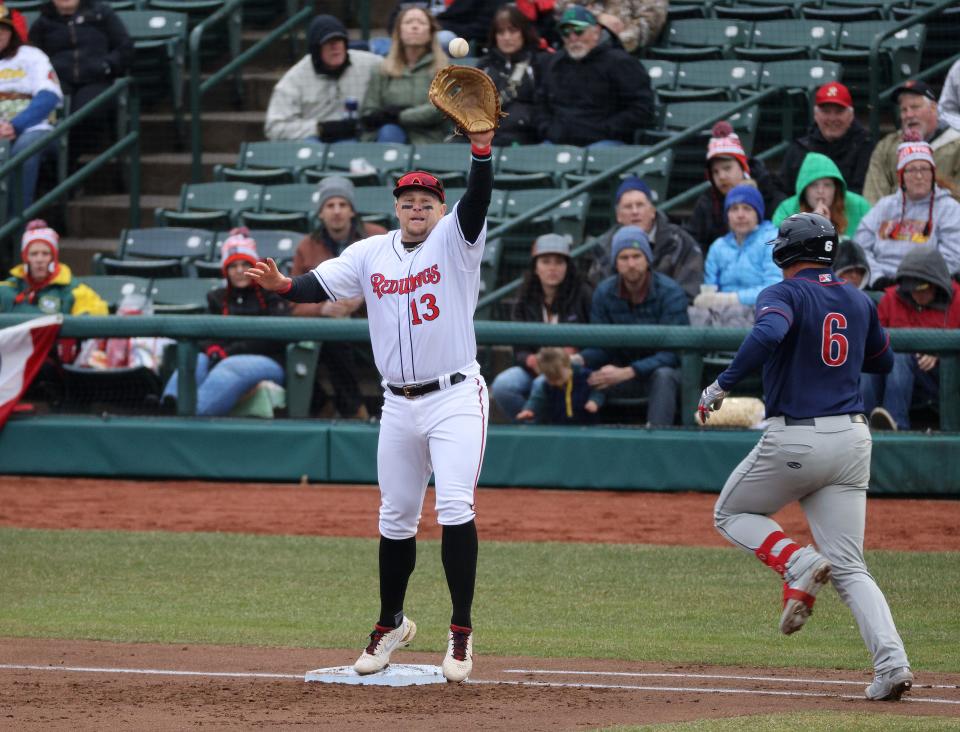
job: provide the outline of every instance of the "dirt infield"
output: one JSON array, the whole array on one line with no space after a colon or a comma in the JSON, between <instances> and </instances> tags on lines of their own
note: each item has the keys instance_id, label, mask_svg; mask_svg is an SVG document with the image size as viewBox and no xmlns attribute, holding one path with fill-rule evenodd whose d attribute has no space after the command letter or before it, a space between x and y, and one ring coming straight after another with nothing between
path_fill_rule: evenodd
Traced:
<instances>
[{"instance_id":1,"label":"dirt infield","mask_svg":"<svg viewBox=\"0 0 960 732\"><path fill-rule=\"evenodd\" d=\"M480 657L470 684L398 688L343 687L301 682L306 669L350 663L356 651L132 644L0 638L0 726L23 730L131 728L149 729L295 727L355 729L368 725L400 730L493 729L553 730L724 717L798 710L882 711L905 715L960 716L960 674L922 674L909 702L893 705L869 704L861 696L869 676L848 671L759 669L643 664L607 660ZM377 490L359 486L291 486L0 477L0 527L239 532L372 537L376 535ZM561 541L725 546L710 524L714 495L656 494L496 489L478 491L478 522L483 540ZM960 551L960 502L879 500L868 503L867 547L873 549ZM777 518L799 539L809 539L800 511L791 508ZM403 663L438 664L436 656L403 651ZM423 538L439 537L431 507L424 511Z\"/></svg>"}]
</instances>

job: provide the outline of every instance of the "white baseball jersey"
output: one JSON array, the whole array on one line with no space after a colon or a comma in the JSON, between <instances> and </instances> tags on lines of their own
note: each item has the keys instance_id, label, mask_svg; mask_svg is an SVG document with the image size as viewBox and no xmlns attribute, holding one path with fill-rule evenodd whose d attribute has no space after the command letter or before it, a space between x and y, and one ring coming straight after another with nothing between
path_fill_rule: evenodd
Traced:
<instances>
[{"instance_id":1,"label":"white baseball jersey","mask_svg":"<svg viewBox=\"0 0 960 732\"><path fill-rule=\"evenodd\" d=\"M32 98L42 91L50 91L62 100L63 96L56 74L47 56L37 48L23 45L12 58L0 59L0 98L0 116L8 121L24 110L29 105ZM44 120L23 131L53 129L49 120Z\"/></svg>"},{"instance_id":2,"label":"white baseball jersey","mask_svg":"<svg viewBox=\"0 0 960 732\"><path fill-rule=\"evenodd\" d=\"M457 371L470 375L479 374L473 318L479 294L480 268L487 228L485 223L475 243L465 241L456 214L456 206L442 218L421 245L409 253L403 248L399 229L362 240L348 247L338 257L321 262L312 272L331 300L363 296L367 307L371 342L377 368L387 383L398 385L431 381Z\"/></svg>"}]
</instances>

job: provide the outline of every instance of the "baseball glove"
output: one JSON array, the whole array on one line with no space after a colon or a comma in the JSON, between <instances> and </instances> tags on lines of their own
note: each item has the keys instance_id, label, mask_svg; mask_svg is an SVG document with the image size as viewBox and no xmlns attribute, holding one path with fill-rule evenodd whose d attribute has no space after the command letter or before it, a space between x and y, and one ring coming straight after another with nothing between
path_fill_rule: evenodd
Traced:
<instances>
[{"instance_id":1,"label":"baseball glove","mask_svg":"<svg viewBox=\"0 0 960 732\"><path fill-rule=\"evenodd\" d=\"M469 66L451 65L438 71L431 83L428 92L429 99L436 107L455 123L459 129L467 133L486 132L498 128L500 117L507 116L501 111L500 96L492 80L485 72Z\"/></svg>"}]
</instances>

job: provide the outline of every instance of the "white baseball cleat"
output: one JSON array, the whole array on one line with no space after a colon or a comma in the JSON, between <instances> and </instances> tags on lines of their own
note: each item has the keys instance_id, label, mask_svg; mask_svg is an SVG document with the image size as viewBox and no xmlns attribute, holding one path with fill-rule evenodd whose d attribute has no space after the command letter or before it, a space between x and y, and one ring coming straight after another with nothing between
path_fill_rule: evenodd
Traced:
<instances>
[{"instance_id":1,"label":"white baseball cleat","mask_svg":"<svg viewBox=\"0 0 960 732\"><path fill-rule=\"evenodd\" d=\"M353 666L356 673L363 675L375 673L385 668L389 664L391 653L399 648L406 647L414 639L417 629L413 621L404 616L402 623L397 628L392 628L376 625L370 636L370 642Z\"/></svg>"},{"instance_id":2,"label":"white baseball cleat","mask_svg":"<svg viewBox=\"0 0 960 732\"><path fill-rule=\"evenodd\" d=\"M897 701L912 688L914 678L912 673L908 667L900 667L875 676L874 681L865 690L866 699L876 701Z\"/></svg>"},{"instance_id":3,"label":"white baseball cleat","mask_svg":"<svg viewBox=\"0 0 960 732\"><path fill-rule=\"evenodd\" d=\"M810 546L797 551L791 558L785 573L784 598L784 605L780 620L780 631L788 635L800 630L811 615L817 593L830 580L831 564Z\"/></svg>"},{"instance_id":4,"label":"white baseball cleat","mask_svg":"<svg viewBox=\"0 0 960 732\"><path fill-rule=\"evenodd\" d=\"M473 663L472 640L472 629L451 624L448 642L448 649L442 664L442 670L447 681L457 683L465 681L471 672Z\"/></svg>"}]
</instances>

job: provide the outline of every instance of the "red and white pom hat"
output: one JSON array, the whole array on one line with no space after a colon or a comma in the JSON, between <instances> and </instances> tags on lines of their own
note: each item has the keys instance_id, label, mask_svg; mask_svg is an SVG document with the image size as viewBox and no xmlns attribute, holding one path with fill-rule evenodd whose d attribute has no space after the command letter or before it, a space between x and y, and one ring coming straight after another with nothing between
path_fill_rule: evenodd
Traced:
<instances>
[{"instance_id":1,"label":"red and white pom hat","mask_svg":"<svg viewBox=\"0 0 960 732\"><path fill-rule=\"evenodd\" d=\"M935 171L936 167L932 149L929 143L921 139L919 133L915 130L910 129L905 131L903 135L903 141L898 145L897 154L897 166L898 176L902 179L903 169L911 162L918 160L928 162Z\"/></svg>"},{"instance_id":2,"label":"red and white pom hat","mask_svg":"<svg viewBox=\"0 0 960 732\"><path fill-rule=\"evenodd\" d=\"M750 171L745 150L738 136L728 121L720 120L713 126L708 146L706 161L708 168L708 179L709 177L709 165L711 160L724 157L731 158L737 161L743 170L745 175L749 176Z\"/></svg>"},{"instance_id":3,"label":"red and white pom hat","mask_svg":"<svg viewBox=\"0 0 960 732\"><path fill-rule=\"evenodd\" d=\"M38 242L46 244L49 248L55 262L59 259L59 234L42 219L36 219L29 222L26 227L21 240L21 258L26 263L28 251L31 245Z\"/></svg>"},{"instance_id":4,"label":"red and white pom hat","mask_svg":"<svg viewBox=\"0 0 960 732\"><path fill-rule=\"evenodd\" d=\"M238 227L231 230L228 237L221 246L221 264L224 275L229 265L236 261L245 261L252 265L257 263L260 259L255 241L246 227Z\"/></svg>"}]
</instances>

